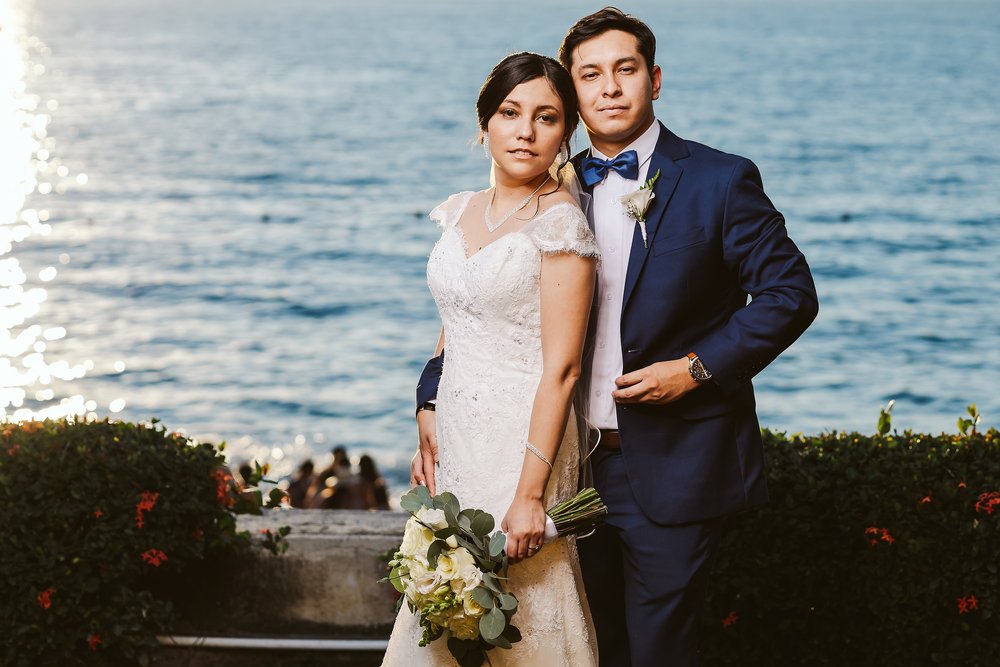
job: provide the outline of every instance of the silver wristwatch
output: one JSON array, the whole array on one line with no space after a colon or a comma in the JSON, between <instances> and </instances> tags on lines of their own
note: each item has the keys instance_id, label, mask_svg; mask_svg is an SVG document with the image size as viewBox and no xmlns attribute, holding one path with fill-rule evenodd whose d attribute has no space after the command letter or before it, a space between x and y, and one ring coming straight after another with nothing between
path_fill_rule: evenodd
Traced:
<instances>
[{"instance_id":1,"label":"silver wristwatch","mask_svg":"<svg viewBox=\"0 0 1000 667\"><path fill-rule=\"evenodd\" d=\"M705 382L712 378L712 374L705 367L698 356L694 352L690 352L686 355L689 361L689 372L692 378L701 383Z\"/></svg>"}]
</instances>

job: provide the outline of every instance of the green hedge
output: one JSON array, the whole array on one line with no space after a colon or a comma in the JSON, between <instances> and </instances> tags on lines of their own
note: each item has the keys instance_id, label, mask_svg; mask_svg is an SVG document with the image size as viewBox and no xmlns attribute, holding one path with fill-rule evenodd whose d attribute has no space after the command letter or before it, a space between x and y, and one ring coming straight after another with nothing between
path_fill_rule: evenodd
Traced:
<instances>
[{"instance_id":1,"label":"green hedge","mask_svg":"<svg viewBox=\"0 0 1000 667\"><path fill-rule=\"evenodd\" d=\"M889 434L887 423L879 425L883 435L833 433L810 437L764 431L771 502L767 507L733 518L728 527L716 560L706 603L704 654L706 666L843 666L1000 665L1000 434L994 429L984 433L931 436L909 432Z\"/></svg>"},{"instance_id":2,"label":"green hedge","mask_svg":"<svg viewBox=\"0 0 1000 667\"><path fill-rule=\"evenodd\" d=\"M175 618L170 593L173 583L184 578L185 569L213 554L231 553L251 545L250 535L236 531L235 513L258 512L265 501L257 490L238 490L216 446L196 443L158 427L106 421L50 421L0 425L0 554L0 664L11 667L26 665L104 665L147 664L155 653L157 633L167 631ZM281 535L268 534L257 540L273 551L282 550ZM268 503L280 503L280 491ZM265 471L258 467L255 484Z\"/></svg>"}]
</instances>

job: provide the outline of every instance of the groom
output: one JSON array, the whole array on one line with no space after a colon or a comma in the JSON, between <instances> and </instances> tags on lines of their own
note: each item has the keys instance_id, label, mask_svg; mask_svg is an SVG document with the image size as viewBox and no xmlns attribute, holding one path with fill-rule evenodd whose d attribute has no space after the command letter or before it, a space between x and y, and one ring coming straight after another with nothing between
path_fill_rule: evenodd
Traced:
<instances>
[{"instance_id":1,"label":"groom","mask_svg":"<svg viewBox=\"0 0 1000 667\"><path fill-rule=\"evenodd\" d=\"M597 631L602 667L666 665L676 667L698 665L698 627L702 594L724 516L767 502L762 444L751 379L805 331L818 312L814 283L805 259L787 234L783 218L764 193L759 172L749 160L679 138L655 119L653 105L661 89L661 70L655 63L655 36L642 21L609 7L577 21L565 37L558 56L573 78L592 148L572 160L591 202L589 214L602 256L589 334L588 367L581 382L587 420L601 435L591 460L594 483L610 512L606 526L578 544L588 599ZM647 208L640 205L628 212L620 199L650 184L654 195Z\"/></svg>"},{"instance_id":2,"label":"groom","mask_svg":"<svg viewBox=\"0 0 1000 667\"><path fill-rule=\"evenodd\" d=\"M584 371L579 390L585 400L585 417L601 434L590 462L595 485L610 511L605 527L578 543L586 590L597 632L602 667L698 666L698 630L701 599L724 516L767 502L762 445L751 379L797 338L816 316L818 303L807 262L787 234L783 219L763 192L759 170L748 160L679 138L656 120L652 106L661 88L661 70L655 63L655 38L646 24L611 7L581 19L566 35L559 57L573 78L592 149L574 157L574 166L592 200L588 213L602 254ZM428 362L417 389L418 419L430 420L444 354ZM628 212L620 200L650 183L654 197ZM430 422L420 431L433 433Z\"/></svg>"}]
</instances>

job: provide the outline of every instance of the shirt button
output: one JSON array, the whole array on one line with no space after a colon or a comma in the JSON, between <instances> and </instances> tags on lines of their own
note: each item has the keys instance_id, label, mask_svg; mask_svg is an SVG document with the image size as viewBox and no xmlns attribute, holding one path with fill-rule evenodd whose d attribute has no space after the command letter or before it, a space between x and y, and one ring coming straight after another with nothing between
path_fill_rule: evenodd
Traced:
<instances>
[{"instance_id":1,"label":"shirt button","mask_svg":"<svg viewBox=\"0 0 1000 667\"><path fill-rule=\"evenodd\" d=\"M617 247L610 247L609 250L610 253L615 253L617 249L615 248Z\"/></svg>"},{"instance_id":2,"label":"shirt button","mask_svg":"<svg viewBox=\"0 0 1000 667\"><path fill-rule=\"evenodd\" d=\"M600 390L596 390L594 395L599 397L603 394L602 393Z\"/></svg>"},{"instance_id":3,"label":"shirt button","mask_svg":"<svg viewBox=\"0 0 1000 667\"><path fill-rule=\"evenodd\" d=\"M607 301L612 301L613 296L612 294L608 294L606 298Z\"/></svg>"},{"instance_id":4,"label":"shirt button","mask_svg":"<svg viewBox=\"0 0 1000 667\"><path fill-rule=\"evenodd\" d=\"M599 344L599 348L601 349L605 349L606 347L606 343L603 341L602 340Z\"/></svg>"}]
</instances>

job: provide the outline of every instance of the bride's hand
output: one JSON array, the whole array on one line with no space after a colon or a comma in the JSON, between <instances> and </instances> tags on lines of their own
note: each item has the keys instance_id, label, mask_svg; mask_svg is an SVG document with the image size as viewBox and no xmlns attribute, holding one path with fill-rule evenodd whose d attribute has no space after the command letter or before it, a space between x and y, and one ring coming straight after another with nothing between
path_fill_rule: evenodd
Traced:
<instances>
[{"instance_id":1,"label":"bride's hand","mask_svg":"<svg viewBox=\"0 0 1000 667\"><path fill-rule=\"evenodd\" d=\"M540 499L520 498L515 498L501 523L502 530L506 533L507 539L506 552L511 561L515 563L537 554L544 542L545 522L546 513Z\"/></svg>"},{"instance_id":2,"label":"bride's hand","mask_svg":"<svg viewBox=\"0 0 1000 667\"><path fill-rule=\"evenodd\" d=\"M436 495L435 466L438 460L438 450L436 434L436 422L434 410L420 410L416 416L419 441L418 449L411 461L411 486L425 485L432 496Z\"/></svg>"}]
</instances>

